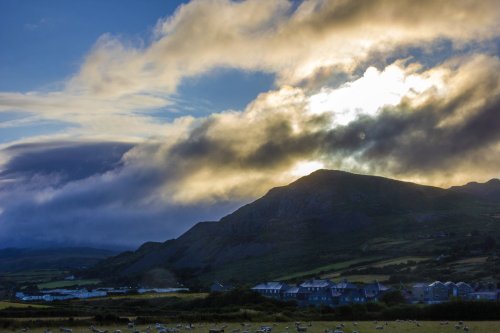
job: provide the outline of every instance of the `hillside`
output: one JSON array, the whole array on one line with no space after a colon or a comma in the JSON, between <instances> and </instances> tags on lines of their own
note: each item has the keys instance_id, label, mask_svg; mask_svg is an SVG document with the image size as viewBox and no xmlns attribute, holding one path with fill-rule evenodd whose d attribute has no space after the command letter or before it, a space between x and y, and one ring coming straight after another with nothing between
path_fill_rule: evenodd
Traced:
<instances>
[{"instance_id":1,"label":"hillside","mask_svg":"<svg viewBox=\"0 0 500 333\"><path fill-rule=\"evenodd\" d=\"M500 179L492 179L487 182L483 183L471 182L465 185L461 186L454 186L449 189L457 192L470 194L492 202L500 203Z\"/></svg>"},{"instance_id":2,"label":"hillside","mask_svg":"<svg viewBox=\"0 0 500 333\"><path fill-rule=\"evenodd\" d=\"M182 282L205 285L216 279L252 282L268 279L300 277L307 274L322 275L341 268L351 271L355 268L365 269L362 273L371 273L367 263L404 257L431 258L438 256L456 259L457 254L468 256L474 250L490 251L491 247L483 247L488 237L498 238L500 231L499 206L468 193L398 181L380 177L359 175L339 171L319 170L286 186L271 189L266 195L216 222L200 222L179 238L162 243L147 243L134 252L127 252L104 261L89 271L89 275L107 279L140 281L148 271L161 269L176 276ZM437 270L428 274L442 274ZM414 260L406 260L413 265Z\"/></svg>"},{"instance_id":3,"label":"hillside","mask_svg":"<svg viewBox=\"0 0 500 333\"><path fill-rule=\"evenodd\" d=\"M83 248L75 247L73 248L49 248L41 249L19 248L12 248L0 249L0 273L12 273L30 270L52 270L56 269L60 270L77 269L87 268L94 265L101 260L111 256L116 255L116 251L91 248Z\"/></svg>"}]
</instances>

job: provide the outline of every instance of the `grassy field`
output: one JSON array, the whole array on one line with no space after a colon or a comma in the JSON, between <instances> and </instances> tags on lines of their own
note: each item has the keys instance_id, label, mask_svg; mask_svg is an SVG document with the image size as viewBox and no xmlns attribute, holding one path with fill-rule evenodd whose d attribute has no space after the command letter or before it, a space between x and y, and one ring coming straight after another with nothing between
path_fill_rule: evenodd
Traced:
<instances>
[{"instance_id":1,"label":"grassy field","mask_svg":"<svg viewBox=\"0 0 500 333\"><path fill-rule=\"evenodd\" d=\"M433 322L429 321L415 322L403 321L375 322L360 321L355 323L351 322L322 322L302 323L301 325L307 328L307 333L324 333L328 330L335 330L337 326L344 332L350 332L357 331L361 333L389 332L400 333L424 332L427 333L447 333L463 331L464 326L469 327L469 332L480 333L491 333L500 332L500 321L465 322L458 331L455 327L458 322L450 322L446 324L443 322ZM249 323L244 326L239 323L231 323L227 324L221 323L216 324L210 323L201 323L193 324L195 328L187 330L186 323L172 324L165 324L164 326L170 328L177 328L179 332L202 333L208 333L209 329L214 328L220 328L224 327L224 332L244 332L242 331L255 332L262 326L268 326L272 327L272 333L296 333L295 323L278 323L264 322L262 323ZM147 332L157 332L153 322L149 331L146 325L138 326L132 329L122 325L104 326L98 327L98 329L113 332L118 329L125 333L134 331ZM31 329L30 332L37 333L43 333L47 328L53 332L59 332L59 327L42 327ZM73 332L78 333L92 333L88 327L73 327ZM375 329L378 326L383 326L382 330Z\"/></svg>"},{"instance_id":2,"label":"grassy field","mask_svg":"<svg viewBox=\"0 0 500 333\"><path fill-rule=\"evenodd\" d=\"M52 280L56 278L61 278L69 273L67 271L46 269L48 270L34 270L11 273L0 274L0 279L10 282L11 281L19 284L36 283L44 283Z\"/></svg>"},{"instance_id":3,"label":"grassy field","mask_svg":"<svg viewBox=\"0 0 500 333\"><path fill-rule=\"evenodd\" d=\"M208 293L146 293L148 294L126 295L121 295L104 297L89 299L87 300L90 301L95 300L100 301L108 299L116 300L119 299L142 299L165 298L174 298L172 297L180 298L184 300L190 300L208 297Z\"/></svg>"},{"instance_id":4,"label":"grassy field","mask_svg":"<svg viewBox=\"0 0 500 333\"><path fill-rule=\"evenodd\" d=\"M100 283L101 281L97 279L89 279L83 280L66 280L54 281L42 283L37 285L39 289L48 289L63 288L71 286L79 286L94 285Z\"/></svg>"},{"instance_id":5,"label":"grassy field","mask_svg":"<svg viewBox=\"0 0 500 333\"><path fill-rule=\"evenodd\" d=\"M409 262L409 261L418 262L416 263L432 259L428 257L402 257L400 258L396 258L394 259L381 261L368 266L377 267L383 267L391 265L405 264Z\"/></svg>"},{"instance_id":6,"label":"grassy field","mask_svg":"<svg viewBox=\"0 0 500 333\"><path fill-rule=\"evenodd\" d=\"M0 301L0 310L2 310L8 308L26 308L30 307L35 308L47 308L50 306L43 305L39 305L29 304L23 303L9 302Z\"/></svg>"},{"instance_id":7,"label":"grassy field","mask_svg":"<svg viewBox=\"0 0 500 333\"><path fill-rule=\"evenodd\" d=\"M348 275L342 276L338 273L334 273L332 274L328 274L320 277L323 278L335 280L341 280L345 279L350 282L355 283L371 283L374 281L383 282L389 280L389 275L374 274L370 274L364 275L363 274L357 275Z\"/></svg>"},{"instance_id":8,"label":"grassy field","mask_svg":"<svg viewBox=\"0 0 500 333\"><path fill-rule=\"evenodd\" d=\"M364 258L350 260L336 263L319 267L308 271L300 272L281 277L276 280L283 281L299 278L304 276L308 276L325 272L333 272L341 270L360 263L375 261L382 258L378 257L362 257Z\"/></svg>"}]
</instances>

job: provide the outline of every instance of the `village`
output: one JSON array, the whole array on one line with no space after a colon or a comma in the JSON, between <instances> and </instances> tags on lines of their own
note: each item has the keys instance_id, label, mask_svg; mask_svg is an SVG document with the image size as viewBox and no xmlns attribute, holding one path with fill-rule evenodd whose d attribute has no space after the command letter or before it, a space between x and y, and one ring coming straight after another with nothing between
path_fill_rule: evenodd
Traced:
<instances>
[{"instance_id":1,"label":"village","mask_svg":"<svg viewBox=\"0 0 500 333\"><path fill-rule=\"evenodd\" d=\"M144 294L152 293L165 294L179 292L186 292L190 290L187 288L140 288L119 287L115 288L101 288L89 289L85 288L71 289L60 288L43 290L31 293L19 291L15 293L15 298L24 302L44 302L61 301L77 299L83 299L104 297L121 295Z\"/></svg>"},{"instance_id":2,"label":"village","mask_svg":"<svg viewBox=\"0 0 500 333\"><path fill-rule=\"evenodd\" d=\"M380 301L384 295L390 292L398 292L407 304L436 304L458 299L470 301L500 301L500 291L495 284L470 284L463 282L456 283L449 281L444 283L439 281L428 283L416 283L409 288L404 286L390 287L376 281L365 284L357 284L344 280L337 283L323 279L309 279L297 285L292 285L282 282L266 282L255 285L252 290L266 297L286 301L295 301L298 306L328 306L333 307L346 305ZM213 284L212 291L221 291L221 284Z\"/></svg>"},{"instance_id":3,"label":"village","mask_svg":"<svg viewBox=\"0 0 500 333\"><path fill-rule=\"evenodd\" d=\"M326 279L309 279L297 284L291 284L276 281L259 283L249 289L265 297L277 300L295 302L299 307L316 306L327 306L334 307L338 306L382 301L384 296L390 293L395 294L404 302L410 304L436 304L458 299L466 301L500 301L500 289L493 283L486 284L459 282L455 283L450 281L446 282L435 281L428 283L417 283L407 286L402 285L396 286L388 286L376 281L369 283L352 283L345 279L337 282ZM163 294L185 292L190 292L189 288L153 288L141 287L137 288L127 287L109 287L89 288L81 287L69 289L67 288L47 289L34 292L19 291L15 293L15 298L20 301L27 302L47 302L94 298L122 295L145 294ZM234 285L216 281L210 287L209 292L214 293L228 292L235 289Z\"/></svg>"}]
</instances>

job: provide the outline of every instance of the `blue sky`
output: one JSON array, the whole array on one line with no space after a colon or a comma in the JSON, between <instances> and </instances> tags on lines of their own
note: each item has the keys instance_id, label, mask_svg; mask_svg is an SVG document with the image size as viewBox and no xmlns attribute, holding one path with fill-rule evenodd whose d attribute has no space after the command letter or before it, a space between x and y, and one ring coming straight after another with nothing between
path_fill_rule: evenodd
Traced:
<instances>
[{"instance_id":1,"label":"blue sky","mask_svg":"<svg viewBox=\"0 0 500 333\"><path fill-rule=\"evenodd\" d=\"M272 187L284 185L321 167L389 177L444 187L499 177L500 135L500 82L497 74L500 70L500 8L495 0L440 2L432 0L371 1L197 0L180 2L163 0L23 1L0 1L0 239L6 246L59 244L100 245L113 234L113 246L135 246L147 240L163 240L177 236L200 220L215 220L244 203L256 199ZM90 229L98 231L89 238L70 231Z\"/></svg>"},{"instance_id":2,"label":"blue sky","mask_svg":"<svg viewBox=\"0 0 500 333\"><path fill-rule=\"evenodd\" d=\"M152 0L148 1L130 0L117 0L101 1L97 0L79 1L50 0L46 1L29 0L25 1L5 0L0 3L0 42L3 50L0 54L0 89L10 91L27 91L47 87L64 79L77 71L83 59L98 38L104 33L123 35L130 39L139 38L147 38L159 18L172 13L182 1Z\"/></svg>"}]
</instances>

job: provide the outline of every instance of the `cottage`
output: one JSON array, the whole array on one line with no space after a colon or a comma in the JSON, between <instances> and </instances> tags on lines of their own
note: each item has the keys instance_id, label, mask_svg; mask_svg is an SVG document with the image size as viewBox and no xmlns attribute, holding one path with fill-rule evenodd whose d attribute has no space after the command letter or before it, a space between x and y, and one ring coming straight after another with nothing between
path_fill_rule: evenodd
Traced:
<instances>
[{"instance_id":1,"label":"cottage","mask_svg":"<svg viewBox=\"0 0 500 333\"><path fill-rule=\"evenodd\" d=\"M469 297L467 296L474 291L472 287L468 284L464 282L459 282L455 285L457 285L457 296L464 299Z\"/></svg>"},{"instance_id":2,"label":"cottage","mask_svg":"<svg viewBox=\"0 0 500 333\"><path fill-rule=\"evenodd\" d=\"M456 284L450 281L449 281L445 283L446 288L447 286L448 292L448 297L458 297L458 288Z\"/></svg>"},{"instance_id":3,"label":"cottage","mask_svg":"<svg viewBox=\"0 0 500 333\"><path fill-rule=\"evenodd\" d=\"M432 282L429 286L431 290L431 299L428 301L435 302L440 302L445 301L449 299L448 294L448 290L447 286L443 283L439 281Z\"/></svg>"},{"instance_id":4,"label":"cottage","mask_svg":"<svg viewBox=\"0 0 500 333\"><path fill-rule=\"evenodd\" d=\"M316 291L311 293L308 298L308 304L316 306L333 306L334 304L334 298L330 289L324 289L322 290Z\"/></svg>"},{"instance_id":5,"label":"cottage","mask_svg":"<svg viewBox=\"0 0 500 333\"><path fill-rule=\"evenodd\" d=\"M367 302L367 298L365 293L363 289L348 289L341 293L341 294L339 298L339 305L354 304L366 303Z\"/></svg>"},{"instance_id":6,"label":"cottage","mask_svg":"<svg viewBox=\"0 0 500 333\"><path fill-rule=\"evenodd\" d=\"M373 301L378 301L381 296L385 293L391 290L391 288L383 285L376 281L375 282L367 284L363 287L363 289L368 300Z\"/></svg>"},{"instance_id":7,"label":"cottage","mask_svg":"<svg viewBox=\"0 0 500 333\"><path fill-rule=\"evenodd\" d=\"M288 301L292 300L297 302L298 305L301 306L306 304L311 293L305 288L298 286L292 286L290 287L284 291L283 296L283 300Z\"/></svg>"},{"instance_id":8,"label":"cottage","mask_svg":"<svg viewBox=\"0 0 500 333\"><path fill-rule=\"evenodd\" d=\"M500 291L483 291L479 292L473 292L467 295L470 300L479 301L496 301L500 300Z\"/></svg>"},{"instance_id":9,"label":"cottage","mask_svg":"<svg viewBox=\"0 0 500 333\"><path fill-rule=\"evenodd\" d=\"M283 295L283 294L289 287L286 283L278 282L266 282L257 285L250 289L264 296L277 299L282 299Z\"/></svg>"},{"instance_id":10,"label":"cottage","mask_svg":"<svg viewBox=\"0 0 500 333\"><path fill-rule=\"evenodd\" d=\"M358 288L359 287L354 284L350 283L345 279L344 280L338 283L333 285L332 288L335 291L341 293L343 293L349 290L357 290Z\"/></svg>"},{"instance_id":11,"label":"cottage","mask_svg":"<svg viewBox=\"0 0 500 333\"><path fill-rule=\"evenodd\" d=\"M306 281L299 285L303 288L310 292L314 292L319 291L330 289L333 285L333 283L329 280L316 279L312 279Z\"/></svg>"},{"instance_id":12,"label":"cottage","mask_svg":"<svg viewBox=\"0 0 500 333\"><path fill-rule=\"evenodd\" d=\"M412 290L413 300L416 302L426 302L430 300L431 296L431 290L428 283L417 283L412 286Z\"/></svg>"}]
</instances>

